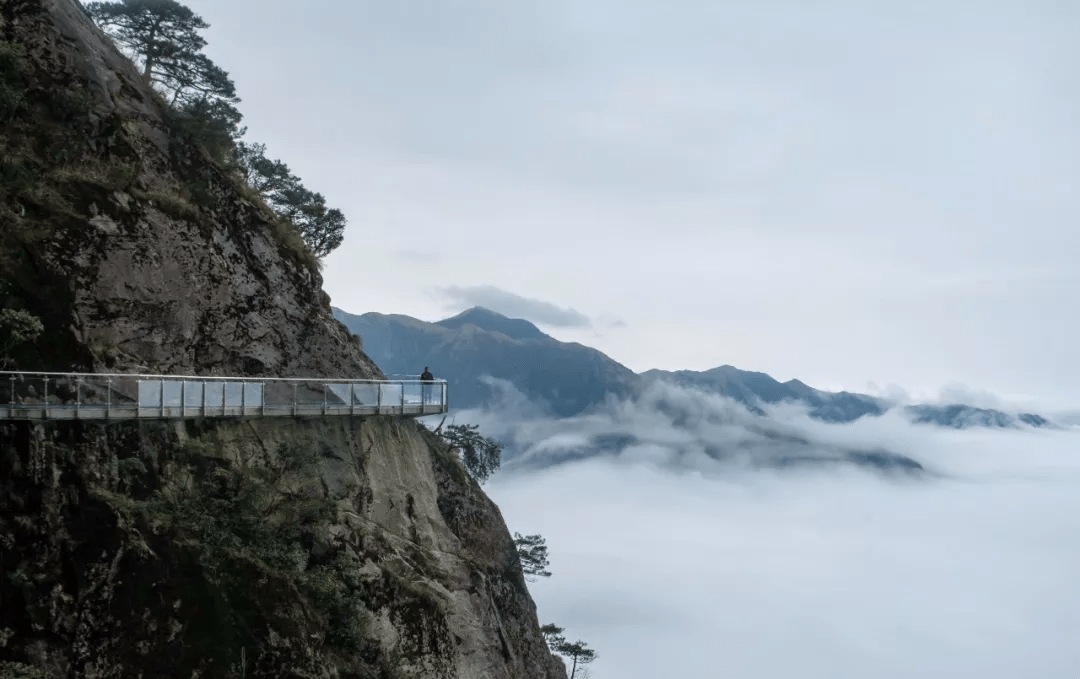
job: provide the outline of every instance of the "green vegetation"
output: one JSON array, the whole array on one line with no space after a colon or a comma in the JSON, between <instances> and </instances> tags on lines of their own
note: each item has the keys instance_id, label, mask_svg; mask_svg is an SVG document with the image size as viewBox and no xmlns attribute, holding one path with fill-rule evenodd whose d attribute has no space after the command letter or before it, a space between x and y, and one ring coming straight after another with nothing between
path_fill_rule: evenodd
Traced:
<instances>
[{"instance_id":1,"label":"green vegetation","mask_svg":"<svg viewBox=\"0 0 1080 679\"><path fill-rule=\"evenodd\" d=\"M535 582L537 577L551 577L551 572L546 569L549 564L546 540L540 535L523 536L519 533L514 532L515 543L521 564L527 580Z\"/></svg>"},{"instance_id":2,"label":"green vegetation","mask_svg":"<svg viewBox=\"0 0 1080 679\"><path fill-rule=\"evenodd\" d=\"M192 103L229 104L237 101L235 86L226 72L216 65L201 51L207 44L198 31L209 28L209 24L187 7L173 0L123 0L119 2L91 2L86 5L87 14L123 48L136 57L145 82L169 94L171 105L187 105Z\"/></svg>"},{"instance_id":3,"label":"green vegetation","mask_svg":"<svg viewBox=\"0 0 1080 679\"><path fill-rule=\"evenodd\" d=\"M141 70L144 80L155 88L168 112L168 122L174 134L198 145L224 170L241 178L266 207L275 214L282 226L277 232L283 245L296 246L301 240L316 258L324 257L341 244L347 219L340 210L328 207L323 196L306 188L283 162L266 158L264 145L239 141L245 134L234 83L226 72L211 61L201 50L208 44L199 32L210 26L189 8L173 0L122 0L118 2L92 2L86 5L87 12L101 28L107 32ZM203 183L197 180L186 185L187 193L203 208L214 209L216 201ZM286 230L299 234L299 241L285 237Z\"/></svg>"},{"instance_id":4,"label":"green vegetation","mask_svg":"<svg viewBox=\"0 0 1080 679\"><path fill-rule=\"evenodd\" d=\"M71 189L71 183L79 180L84 172L98 177L106 173L98 167L103 163L89 153L94 142L90 117L94 102L86 90L57 87L44 90L32 88L33 66L23 46L0 40L0 222L6 227L0 231L0 274L10 274L16 270L25 249L53 236L66 223L76 219L85 225L86 211L77 209L78 191Z\"/></svg>"},{"instance_id":5,"label":"green vegetation","mask_svg":"<svg viewBox=\"0 0 1080 679\"><path fill-rule=\"evenodd\" d=\"M585 668L579 666L588 664L597 659L598 655L595 650L588 648L587 644L582 641L568 642L561 634L565 630L550 623L541 627L541 632L551 651L568 658L572 661L572 669L569 679L574 679L585 676Z\"/></svg>"},{"instance_id":6,"label":"green vegetation","mask_svg":"<svg viewBox=\"0 0 1080 679\"><path fill-rule=\"evenodd\" d=\"M440 431L439 435L452 449L457 451L468 472L478 483L483 484L491 474L498 469L501 463L501 453L503 446L492 439L482 436L478 431L478 425L449 425L445 431Z\"/></svg>"},{"instance_id":7,"label":"green vegetation","mask_svg":"<svg viewBox=\"0 0 1080 679\"><path fill-rule=\"evenodd\" d=\"M321 447L303 438L281 443L272 456L243 465L233 465L210 455L212 451L204 444L189 444L165 476L171 480L145 501L126 504L128 512L135 508L148 519L154 533L170 535L177 544L193 549L206 582L232 600L232 611L225 615L241 615L256 604L243 601L257 595L248 587L253 578L271 577L299 593L325 622L326 642L344 653L359 653L366 648L366 628L370 615L364 604L367 596L353 556L331 544L328 531L337 514L336 502L325 494L318 476ZM130 487L135 483L141 465L129 465L119 471L123 482ZM234 620L237 629L249 628L248 621Z\"/></svg>"},{"instance_id":8,"label":"green vegetation","mask_svg":"<svg viewBox=\"0 0 1080 679\"><path fill-rule=\"evenodd\" d=\"M8 123L16 116L27 109L28 105L22 81L29 69L24 50L22 46L0 41L0 123Z\"/></svg>"},{"instance_id":9,"label":"green vegetation","mask_svg":"<svg viewBox=\"0 0 1080 679\"><path fill-rule=\"evenodd\" d=\"M540 630L551 652L566 657L572 661L572 669L569 679L586 679L591 674L584 666L596 660L598 656L595 650L589 648L584 641L569 642L563 635L564 629L553 624L545 624ZM523 537L515 532L515 539L524 572L549 578L551 574L545 570L548 564L545 540L539 535Z\"/></svg>"},{"instance_id":10,"label":"green vegetation","mask_svg":"<svg viewBox=\"0 0 1080 679\"><path fill-rule=\"evenodd\" d=\"M440 426L435 432L451 449L459 454L469 475L482 484L501 464L502 444L479 434L478 425L449 425L444 432ZM573 664L570 679L587 679L588 671L582 666L592 662L599 656L582 641L568 642L562 635L563 629L551 624L542 627L541 631L552 652L569 658ZM525 536L514 532L514 542L523 572L527 580L534 582L541 577L550 577L548 551L545 538L538 534Z\"/></svg>"},{"instance_id":11,"label":"green vegetation","mask_svg":"<svg viewBox=\"0 0 1080 679\"><path fill-rule=\"evenodd\" d=\"M35 341L44 331L44 325L39 317L23 309L5 307L0 310L0 368L6 367L11 361L11 355L14 350L24 344ZM7 287L0 280L0 300Z\"/></svg>"},{"instance_id":12,"label":"green vegetation","mask_svg":"<svg viewBox=\"0 0 1080 679\"><path fill-rule=\"evenodd\" d=\"M40 670L31 666L25 664L13 662L0 662L0 679L43 679L44 676Z\"/></svg>"},{"instance_id":13,"label":"green vegetation","mask_svg":"<svg viewBox=\"0 0 1080 679\"><path fill-rule=\"evenodd\" d=\"M344 215L340 210L328 208L324 197L320 194L311 192L302 185L299 178L292 174L287 165L279 160L271 160L265 156L265 145L239 142L235 147L235 162L246 182L268 205L294 225L317 256L323 257L341 244L346 223Z\"/></svg>"},{"instance_id":14,"label":"green vegetation","mask_svg":"<svg viewBox=\"0 0 1080 679\"><path fill-rule=\"evenodd\" d=\"M0 310L0 365L6 364L10 357L10 352L19 345L37 339L45 330L40 318L24 310L6 308Z\"/></svg>"}]
</instances>

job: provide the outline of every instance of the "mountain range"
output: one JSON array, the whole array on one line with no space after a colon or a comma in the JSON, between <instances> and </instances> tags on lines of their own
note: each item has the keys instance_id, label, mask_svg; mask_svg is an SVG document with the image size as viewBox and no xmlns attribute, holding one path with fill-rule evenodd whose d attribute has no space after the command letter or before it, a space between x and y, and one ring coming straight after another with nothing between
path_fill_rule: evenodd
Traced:
<instances>
[{"instance_id":1,"label":"mountain range","mask_svg":"<svg viewBox=\"0 0 1080 679\"><path fill-rule=\"evenodd\" d=\"M365 351L387 373L417 375L426 366L449 383L454 408L474 408L490 403L499 392L498 380L504 380L534 402L544 405L553 415L568 417L585 411L609 397L628 397L656 380L727 396L763 416L765 406L791 402L805 406L811 418L841 424L899 408L912 422L953 428L986 427L1012 428L1053 426L1049 420L1034 413L1012 413L960 404L901 405L878 397L849 392L829 392L815 389L796 379L781 383L765 373L748 371L725 365L705 371L673 371L651 370L638 374L592 347L556 340L525 319L513 319L479 306L438 322L426 322L408 316L373 313L353 315L334 307L334 316L362 339Z\"/></svg>"}]
</instances>

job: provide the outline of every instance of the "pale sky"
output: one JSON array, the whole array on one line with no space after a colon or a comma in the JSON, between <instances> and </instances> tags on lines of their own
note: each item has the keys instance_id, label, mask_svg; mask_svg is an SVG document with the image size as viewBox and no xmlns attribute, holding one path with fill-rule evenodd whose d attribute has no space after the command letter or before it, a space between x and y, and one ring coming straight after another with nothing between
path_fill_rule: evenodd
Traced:
<instances>
[{"instance_id":1,"label":"pale sky","mask_svg":"<svg viewBox=\"0 0 1080 679\"><path fill-rule=\"evenodd\" d=\"M532 320L558 338L592 345L633 369L706 369L726 363L830 389L896 384L918 392L957 383L1011 397L1077 405L1080 365L1077 357L1080 209L1080 4L1072 0L856 0L726 2L713 0L498 0L360 1L187 0L210 24L208 54L236 80L250 134L350 218L345 243L325 260L326 291L346 312L402 313L433 321L477 304Z\"/></svg>"}]
</instances>

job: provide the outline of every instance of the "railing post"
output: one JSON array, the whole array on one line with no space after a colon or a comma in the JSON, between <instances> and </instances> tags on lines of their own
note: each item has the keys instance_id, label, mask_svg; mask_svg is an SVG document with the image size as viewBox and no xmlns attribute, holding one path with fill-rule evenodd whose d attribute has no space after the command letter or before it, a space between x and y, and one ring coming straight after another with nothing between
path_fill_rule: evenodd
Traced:
<instances>
[{"instance_id":1,"label":"railing post","mask_svg":"<svg viewBox=\"0 0 1080 679\"><path fill-rule=\"evenodd\" d=\"M107 392L106 415L106 420L111 419L111 402L112 382L112 378L108 378L107 383ZM137 406L136 408L136 416L137 414Z\"/></svg>"},{"instance_id":2,"label":"railing post","mask_svg":"<svg viewBox=\"0 0 1080 679\"><path fill-rule=\"evenodd\" d=\"M181 419L186 418L186 380L181 380Z\"/></svg>"},{"instance_id":3,"label":"railing post","mask_svg":"<svg viewBox=\"0 0 1080 679\"><path fill-rule=\"evenodd\" d=\"M405 382L399 382L401 389L401 405L400 413L403 417L405 413Z\"/></svg>"},{"instance_id":4,"label":"railing post","mask_svg":"<svg viewBox=\"0 0 1080 679\"><path fill-rule=\"evenodd\" d=\"M322 415L325 417L327 414L327 407L328 403L327 400L327 396L328 386L326 382L324 382L324 391L323 410Z\"/></svg>"},{"instance_id":5,"label":"railing post","mask_svg":"<svg viewBox=\"0 0 1080 679\"><path fill-rule=\"evenodd\" d=\"M76 391L76 419L81 419L81 384L82 378L78 376L75 377Z\"/></svg>"},{"instance_id":6,"label":"railing post","mask_svg":"<svg viewBox=\"0 0 1080 679\"><path fill-rule=\"evenodd\" d=\"M10 385L11 389L10 394L10 406L11 410L10 413L13 413L16 402L15 390L16 378L13 374L10 379Z\"/></svg>"},{"instance_id":7,"label":"railing post","mask_svg":"<svg viewBox=\"0 0 1080 679\"><path fill-rule=\"evenodd\" d=\"M165 380L161 378L160 383L160 413L163 420L165 417Z\"/></svg>"},{"instance_id":8,"label":"railing post","mask_svg":"<svg viewBox=\"0 0 1080 679\"><path fill-rule=\"evenodd\" d=\"M208 381L203 381L201 386L202 388L202 397L201 416L206 418L207 399L206 386L208 386ZM222 392L223 402L224 406L224 387Z\"/></svg>"},{"instance_id":9,"label":"railing post","mask_svg":"<svg viewBox=\"0 0 1080 679\"><path fill-rule=\"evenodd\" d=\"M292 413L295 418L297 416L298 398L297 391L298 393L298 386L296 382L293 383Z\"/></svg>"},{"instance_id":10,"label":"railing post","mask_svg":"<svg viewBox=\"0 0 1080 679\"><path fill-rule=\"evenodd\" d=\"M246 391L247 382L240 382L241 386L242 395L241 412L241 416L246 417Z\"/></svg>"},{"instance_id":11,"label":"railing post","mask_svg":"<svg viewBox=\"0 0 1080 679\"><path fill-rule=\"evenodd\" d=\"M355 391L356 385L351 382L349 386L350 388L349 392L350 400L350 415L354 416L356 412L356 396Z\"/></svg>"},{"instance_id":12,"label":"railing post","mask_svg":"<svg viewBox=\"0 0 1080 679\"><path fill-rule=\"evenodd\" d=\"M383 386L381 383L377 383L377 394L376 415L381 415L382 394L382 390Z\"/></svg>"},{"instance_id":13,"label":"railing post","mask_svg":"<svg viewBox=\"0 0 1080 679\"><path fill-rule=\"evenodd\" d=\"M46 375L43 379L43 386L44 408L44 416L47 420L49 415L48 402L48 378Z\"/></svg>"}]
</instances>

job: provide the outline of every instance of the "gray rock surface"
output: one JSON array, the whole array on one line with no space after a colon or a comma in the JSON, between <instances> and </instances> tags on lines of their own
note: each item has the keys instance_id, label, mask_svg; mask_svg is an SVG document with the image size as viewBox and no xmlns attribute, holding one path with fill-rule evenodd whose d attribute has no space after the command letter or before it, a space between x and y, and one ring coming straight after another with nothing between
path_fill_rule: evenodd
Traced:
<instances>
[{"instance_id":1,"label":"gray rock surface","mask_svg":"<svg viewBox=\"0 0 1080 679\"><path fill-rule=\"evenodd\" d=\"M25 47L38 75L34 84L91 98L89 153L64 171L61 191L72 195L73 215L28 217L29 228L63 232L63 237L45 240L33 254L32 277L52 279L49 289L23 282L21 291L31 307L50 307L63 300L63 314L45 314L53 332L68 337L67 346L88 347L90 355L76 356L69 350L41 358L40 368L203 374L235 374L371 378L382 375L349 332L333 319L318 270L282 244L271 215L236 190L235 181L171 136L164 110L127 59L86 17L74 0L4 0L0 37ZM189 189L197 181L204 203L196 205ZM101 175L128 173L120 180ZM64 357L72 364L56 365Z\"/></svg>"}]
</instances>

